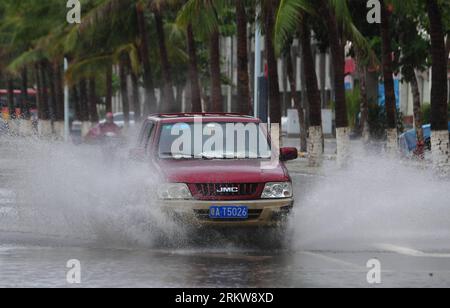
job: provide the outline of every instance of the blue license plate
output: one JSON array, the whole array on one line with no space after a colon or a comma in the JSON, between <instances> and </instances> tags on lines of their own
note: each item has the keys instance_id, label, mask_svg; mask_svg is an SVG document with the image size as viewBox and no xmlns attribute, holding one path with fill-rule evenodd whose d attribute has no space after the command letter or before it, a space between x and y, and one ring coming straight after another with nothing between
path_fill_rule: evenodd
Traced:
<instances>
[{"instance_id":1,"label":"blue license plate","mask_svg":"<svg viewBox=\"0 0 450 308\"><path fill-rule=\"evenodd\" d=\"M211 206L210 209L209 213L209 217L212 219L247 219L248 217L248 207L246 206Z\"/></svg>"}]
</instances>

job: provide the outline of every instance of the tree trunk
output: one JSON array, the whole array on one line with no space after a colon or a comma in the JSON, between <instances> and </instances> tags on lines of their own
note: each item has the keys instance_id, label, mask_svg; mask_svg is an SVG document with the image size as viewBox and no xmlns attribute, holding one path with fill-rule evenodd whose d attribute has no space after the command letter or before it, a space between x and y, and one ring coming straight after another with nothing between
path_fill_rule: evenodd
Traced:
<instances>
[{"instance_id":1,"label":"tree trunk","mask_svg":"<svg viewBox=\"0 0 450 308\"><path fill-rule=\"evenodd\" d=\"M381 29L383 57L383 72L385 92L385 103L387 120L388 140L387 146L389 154L393 154L397 151L398 145L397 138L396 103L393 75L392 50L391 47L390 24L390 14L383 0L381 2Z\"/></svg>"},{"instance_id":2,"label":"tree trunk","mask_svg":"<svg viewBox=\"0 0 450 308\"><path fill-rule=\"evenodd\" d=\"M112 67L111 65L107 67L106 74L106 95L105 99L106 111L108 113L112 112L112 97L113 93L112 84L112 76L113 74Z\"/></svg>"},{"instance_id":3,"label":"tree trunk","mask_svg":"<svg viewBox=\"0 0 450 308\"><path fill-rule=\"evenodd\" d=\"M294 71L291 52L290 54L289 52L286 58L287 73L290 85L291 91L291 97L294 102L295 106L298 111L300 131L300 152L307 152L307 136L306 131L305 114L302 105L300 97L297 92L296 84L296 80L294 75Z\"/></svg>"},{"instance_id":4,"label":"tree trunk","mask_svg":"<svg viewBox=\"0 0 450 308\"><path fill-rule=\"evenodd\" d=\"M220 43L219 38L220 38L218 29L210 36L210 62L211 84L211 105L208 111L215 112L223 112L223 100L221 86L221 78L220 55Z\"/></svg>"},{"instance_id":5,"label":"tree trunk","mask_svg":"<svg viewBox=\"0 0 450 308\"><path fill-rule=\"evenodd\" d=\"M30 105L28 99L28 71L26 67L24 67L21 72L21 96L20 100L21 100L20 106L22 115L25 119L29 117L29 113Z\"/></svg>"},{"instance_id":6,"label":"tree trunk","mask_svg":"<svg viewBox=\"0 0 450 308\"><path fill-rule=\"evenodd\" d=\"M55 113L56 121L64 121L64 87L61 67L57 62L55 63L54 64L55 84L56 106Z\"/></svg>"},{"instance_id":7,"label":"tree trunk","mask_svg":"<svg viewBox=\"0 0 450 308\"><path fill-rule=\"evenodd\" d=\"M52 63L48 63L47 68L48 79L50 91L50 103L51 101L50 108L50 117L53 122L56 121L57 98L56 95L56 84L55 80L56 80L54 69Z\"/></svg>"},{"instance_id":8,"label":"tree trunk","mask_svg":"<svg viewBox=\"0 0 450 308\"><path fill-rule=\"evenodd\" d=\"M245 5L243 1L236 1L237 32L237 66L238 74L237 97L238 104L239 108L239 112L243 114L252 114L252 109L250 95L248 64L247 37L247 17L245 9Z\"/></svg>"},{"instance_id":9,"label":"tree trunk","mask_svg":"<svg viewBox=\"0 0 450 308\"><path fill-rule=\"evenodd\" d=\"M155 8L154 12L156 27L157 36L161 62L162 82L162 97L161 108L163 112L176 112L175 103L171 71L165 39L164 26L162 17L160 11Z\"/></svg>"},{"instance_id":10,"label":"tree trunk","mask_svg":"<svg viewBox=\"0 0 450 308\"><path fill-rule=\"evenodd\" d=\"M190 92L191 100L191 112L202 112L201 99L201 92L199 82L197 58L196 47L195 40L192 28L192 24L189 24L187 28L187 41L189 57L189 79L191 94Z\"/></svg>"},{"instance_id":11,"label":"tree trunk","mask_svg":"<svg viewBox=\"0 0 450 308\"><path fill-rule=\"evenodd\" d=\"M422 118L421 102L419 88L417 78L415 74L413 68L411 74L412 77L410 83L412 91L414 106L413 110L415 127L417 139L417 146L414 154L420 159L424 159L425 143Z\"/></svg>"},{"instance_id":12,"label":"tree trunk","mask_svg":"<svg viewBox=\"0 0 450 308\"><path fill-rule=\"evenodd\" d=\"M128 55L123 54L121 57L119 68L121 96L122 100L122 104L124 116L124 121L126 125L127 127L129 123L129 113L130 109L128 93L127 78L127 64L128 60L127 59Z\"/></svg>"},{"instance_id":13,"label":"tree trunk","mask_svg":"<svg viewBox=\"0 0 450 308\"><path fill-rule=\"evenodd\" d=\"M76 85L75 85L71 88L70 92L71 100L73 103L74 107L75 117L78 121L82 121L81 108L80 96L79 91L79 87Z\"/></svg>"},{"instance_id":14,"label":"tree trunk","mask_svg":"<svg viewBox=\"0 0 450 308\"><path fill-rule=\"evenodd\" d=\"M13 118L15 113L15 109L14 92L14 83L12 79L10 78L9 77L7 82L8 86L8 94L7 96L8 106L10 118Z\"/></svg>"},{"instance_id":15,"label":"tree trunk","mask_svg":"<svg viewBox=\"0 0 450 308\"><path fill-rule=\"evenodd\" d=\"M309 166L317 166L321 165L323 150L323 137L322 128L321 105L320 91L319 91L313 56L311 49L311 31L309 27L307 18L305 17L302 23L301 36L302 59L306 86L306 93L309 104L309 118L310 124L309 135L310 135L308 147L309 159Z\"/></svg>"},{"instance_id":16,"label":"tree trunk","mask_svg":"<svg viewBox=\"0 0 450 308\"><path fill-rule=\"evenodd\" d=\"M42 85L40 75L40 67L38 63L37 62L34 66L34 74L36 85L36 94L37 92L36 99L36 106L38 114L38 119L40 119L43 112L42 107L43 109L42 94Z\"/></svg>"},{"instance_id":17,"label":"tree trunk","mask_svg":"<svg viewBox=\"0 0 450 308\"><path fill-rule=\"evenodd\" d=\"M149 46L147 30L145 17L144 12L144 7L142 3L138 2L136 6L139 34L140 40L139 49L140 59L142 64L143 72L143 81L145 93L144 109L143 113L145 117L152 113L157 111L156 99L153 79L148 46Z\"/></svg>"},{"instance_id":18,"label":"tree trunk","mask_svg":"<svg viewBox=\"0 0 450 308\"><path fill-rule=\"evenodd\" d=\"M278 67L275 52L273 40L274 32L274 27L275 23L274 18L275 15L274 0L267 0L265 7L265 26L266 30L265 41L266 56L268 68L269 90L269 101L270 119L271 123L277 123L281 124L281 103L279 87L278 74Z\"/></svg>"},{"instance_id":19,"label":"tree trunk","mask_svg":"<svg viewBox=\"0 0 450 308\"><path fill-rule=\"evenodd\" d=\"M40 115L40 119L46 121L50 119L48 92L48 86L46 73L46 69L47 65L43 60L40 65L40 77L41 83L42 99L41 103L42 103Z\"/></svg>"},{"instance_id":20,"label":"tree trunk","mask_svg":"<svg viewBox=\"0 0 450 308\"><path fill-rule=\"evenodd\" d=\"M330 46L333 63L335 96L337 149L337 159L339 165L343 165L347 162L349 154L349 136L350 130L348 123L344 77L345 79L345 65L344 44L341 32L335 13L326 0L319 0L319 14L324 17L327 25L330 39Z\"/></svg>"},{"instance_id":21,"label":"tree trunk","mask_svg":"<svg viewBox=\"0 0 450 308\"><path fill-rule=\"evenodd\" d=\"M433 162L436 168L443 170L448 169L449 159L449 144L448 121L448 111L447 92L448 88L447 81L447 62L448 60L446 51L441 11L436 0L427 0L427 7L430 24L431 47L432 65L432 78L431 101L431 126L432 134L431 138Z\"/></svg>"},{"instance_id":22,"label":"tree trunk","mask_svg":"<svg viewBox=\"0 0 450 308\"><path fill-rule=\"evenodd\" d=\"M368 119L369 112L368 107L367 82L366 76L367 74L367 70L366 65L362 63L362 59L359 52L357 52L357 64L359 77L360 97L361 98L360 105L360 110L361 114L360 121L360 130L362 135L362 139L365 143L369 142L370 136L369 126Z\"/></svg>"},{"instance_id":23,"label":"tree trunk","mask_svg":"<svg viewBox=\"0 0 450 308\"><path fill-rule=\"evenodd\" d=\"M89 120L89 109L88 96L88 92L87 81L83 78L80 82L79 86L80 106L80 115L81 115L79 120L83 122L88 122Z\"/></svg>"},{"instance_id":24,"label":"tree trunk","mask_svg":"<svg viewBox=\"0 0 450 308\"><path fill-rule=\"evenodd\" d=\"M136 122L140 121L141 115L141 104L139 92L139 88L138 79L137 75L133 72L131 72L130 77L131 77L132 89L132 100L134 112L134 119Z\"/></svg>"},{"instance_id":25,"label":"tree trunk","mask_svg":"<svg viewBox=\"0 0 450 308\"><path fill-rule=\"evenodd\" d=\"M91 123L98 123L99 119L97 108L96 84L96 83L95 79L96 78L93 77L89 78L88 87L89 112L90 118Z\"/></svg>"},{"instance_id":26,"label":"tree trunk","mask_svg":"<svg viewBox=\"0 0 450 308\"><path fill-rule=\"evenodd\" d=\"M447 33L446 46L446 58L448 59L450 56L450 32L448 35Z\"/></svg>"}]
</instances>

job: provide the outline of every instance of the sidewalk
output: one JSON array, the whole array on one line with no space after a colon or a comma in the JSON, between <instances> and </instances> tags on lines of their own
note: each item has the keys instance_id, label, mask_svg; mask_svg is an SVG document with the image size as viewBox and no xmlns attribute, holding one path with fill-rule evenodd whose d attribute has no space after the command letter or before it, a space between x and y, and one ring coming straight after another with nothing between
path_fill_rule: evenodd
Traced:
<instances>
[{"instance_id":1,"label":"sidewalk","mask_svg":"<svg viewBox=\"0 0 450 308\"><path fill-rule=\"evenodd\" d=\"M287 162L286 166L291 173L305 174L312 175L316 175L320 176L325 174L325 168L328 170L334 166L335 166L336 154L337 146L335 138L326 138L324 141L324 163L322 167L310 167L308 164L308 160L307 153L299 153L299 158L296 160ZM300 142L299 138L282 137L283 147L296 147L298 150L300 147Z\"/></svg>"}]
</instances>

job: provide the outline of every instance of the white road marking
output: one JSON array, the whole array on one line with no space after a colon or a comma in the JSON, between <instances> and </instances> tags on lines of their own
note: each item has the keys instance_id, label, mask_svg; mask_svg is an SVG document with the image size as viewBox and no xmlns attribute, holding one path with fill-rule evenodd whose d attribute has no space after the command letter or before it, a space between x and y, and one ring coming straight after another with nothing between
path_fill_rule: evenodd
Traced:
<instances>
[{"instance_id":1,"label":"white road marking","mask_svg":"<svg viewBox=\"0 0 450 308\"><path fill-rule=\"evenodd\" d=\"M307 256L313 257L324 260L325 261L343 266L349 267L355 270L361 271L365 271L367 270L365 267L352 263L335 258L327 256L326 255L314 252L305 251L301 251L300 253Z\"/></svg>"},{"instance_id":2,"label":"white road marking","mask_svg":"<svg viewBox=\"0 0 450 308\"><path fill-rule=\"evenodd\" d=\"M426 253L415 249L389 244L379 244L375 246L379 249L381 249L389 252L393 252L398 254L403 255L414 257L418 257L439 258L450 258L450 254L446 253Z\"/></svg>"}]
</instances>

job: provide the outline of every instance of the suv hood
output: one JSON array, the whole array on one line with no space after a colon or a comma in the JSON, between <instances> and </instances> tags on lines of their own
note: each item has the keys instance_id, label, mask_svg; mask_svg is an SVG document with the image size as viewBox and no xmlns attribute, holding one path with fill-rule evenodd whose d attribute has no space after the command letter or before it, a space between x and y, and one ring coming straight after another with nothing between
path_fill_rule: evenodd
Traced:
<instances>
[{"instance_id":1,"label":"suv hood","mask_svg":"<svg viewBox=\"0 0 450 308\"><path fill-rule=\"evenodd\" d=\"M159 170L168 182L172 182L192 184L209 183L256 183L281 182L290 180L287 170L283 163L276 161L273 165L269 165L270 162L262 160L172 160L162 161L162 160L157 163Z\"/></svg>"}]
</instances>

